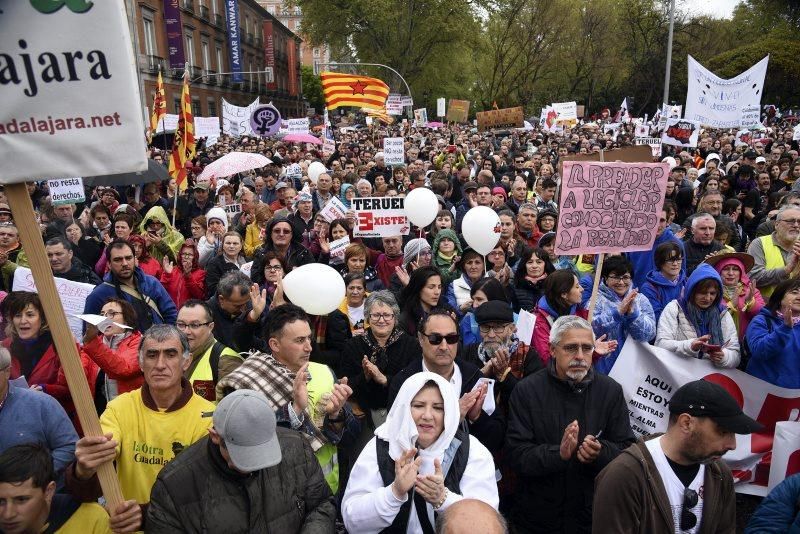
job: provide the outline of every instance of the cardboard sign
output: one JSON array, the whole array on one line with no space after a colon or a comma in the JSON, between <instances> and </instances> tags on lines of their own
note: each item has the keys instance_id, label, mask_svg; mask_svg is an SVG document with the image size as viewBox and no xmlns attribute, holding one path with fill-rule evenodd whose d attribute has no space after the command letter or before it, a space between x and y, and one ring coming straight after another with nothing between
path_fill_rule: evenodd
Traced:
<instances>
[{"instance_id":1,"label":"cardboard sign","mask_svg":"<svg viewBox=\"0 0 800 534\"><path fill-rule=\"evenodd\" d=\"M91 284L75 282L54 276L54 280L70 330L76 339L82 339L83 331L83 321L77 316L83 313L86 300L95 287ZM12 291L23 291L38 292L31 270L25 267L18 267L14 272Z\"/></svg>"},{"instance_id":2,"label":"cardboard sign","mask_svg":"<svg viewBox=\"0 0 800 534\"><path fill-rule=\"evenodd\" d=\"M662 147L661 138L644 137L642 138L636 138L634 143L638 146L647 145L651 147L652 153L652 157L655 159L660 159L662 151Z\"/></svg>"},{"instance_id":3,"label":"cardboard sign","mask_svg":"<svg viewBox=\"0 0 800 534\"><path fill-rule=\"evenodd\" d=\"M390 138L384 138L383 152L385 165L390 166L402 165L405 163L404 154L404 138L400 137L394 137Z\"/></svg>"},{"instance_id":4,"label":"cardboard sign","mask_svg":"<svg viewBox=\"0 0 800 534\"><path fill-rule=\"evenodd\" d=\"M662 144L683 147L696 147L698 143L700 122L683 119L676 119L668 118L661 139Z\"/></svg>"},{"instance_id":5,"label":"cardboard sign","mask_svg":"<svg viewBox=\"0 0 800 534\"><path fill-rule=\"evenodd\" d=\"M389 237L409 234L410 226L405 214L403 197L367 197L363 198L353 198L352 207L355 213L355 226L353 230L353 237Z\"/></svg>"},{"instance_id":6,"label":"cardboard sign","mask_svg":"<svg viewBox=\"0 0 800 534\"><path fill-rule=\"evenodd\" d=\"M348 210L339 198L333 195L330 199L323 207L318 214L322 215L329 223L336 219L344 218Z\"/></svg>"},{"instance_id":7,"label":"cardboard sign","mask_svg":"<svg viewBox=\"0 0 800 534\"><path fill-rule=\"evenodd\" d=\"M346 236L340 239L329 242L330 251L329 255L331 260L335 260L334 263L343 263L346 249L350 244L350 240L348 236Z\"/></svg>"},{"instance_id":8,"label":"cardboard sign","mask_svg":"<svg viewBox=\"0 0 800 534\"><path fill-rule=\"evenodd\" d=\"M447 122L466 123L468 120L468 116L470 104L470 101L466 100L450 99L448 105L446 116Z\"/></svg>"},{"instance_id":9,"label":"cardboard sign","mask_svg":"<svg viewBox=\"0 0 800 534\"><path fill-rule=\"evenodd\" d=\"M390 94L387 99L386 104L386 110L389 115L403 115L403 110L402 97L398 94Z\"/></svg>"},{"instance_id":10,"label":"cardboard sign","mask_svg":"<svg viewBox=\"0 0 800 534\"><path fill-rule=\"evenodd\" d=\"M685 118L713 128L739 128L742 117L742 107L759 106L761 99L763 86L769 60L769 55L746 71L730 79L722 79L704 67L690 55L688 59L688 81L685 112Z\"/></svg>"},{"instance_id":11,"label":"cardboard sign","mask_svg":"<svg viewBox=\"0 0 800 534\"><path fill-rule=\"evenodd\" d=\"M563 173L556 253L562 255L592 254L614 252L631 252L651 249L654 242L670 169L666 163L579 162L566 160L563 165Z\"/></svg>"},{"instance_id":12,"label":"cardboard sign","mask_svg":"<svg viewBox=\"0 0 800 534\"><path fill-rule=\"evenodd\" d=\"M53 179L47 181L52 205L57 205L81 203L85 201L85 193L82 178L80 177L69 178Z\"/></svg>"},{"instance_id":13,"label":"cardboard sign","mask_svg":"<svg viewBox=\"0 0 800 534\"><path fill-rule=\"evenodd\" d=\"M446 107L446 99L444 98L438 98L437 101L437 117L445 117L446 113L445 109Z\"/></svg>"},{"instance_id":14,"label":"cardboard sign","mask_svg":"<svg viewBox=\"0 0 800 534\"><path fill-rule=\"evenodd\" d=\"M52 2L13 1L3 3L0 15L2 26L0 33L0 97L2 101L0 112L0 158L3 162L0 183L7 184L42 179L54 176L95 176L146 170L144 127L137 77L137 63L132 50L128 22L123 2Z\"/></svg>"},{"instance_id":15,"label":"cardboard sign","mask_svg":"<svg viewBox=\"0 0 800 534\"><path fill-rule=\"evenodd\" d=\"M241 204L237 203L232 203L234 204L229 204L220 206L228 216L229 219L232 219L235 214L241 213L242 209L241 208Z\"/></svg>"},{"instance_id":16,"label":"cardboard sign","mask_svg":"<svg viewBox=\"0 0 800 534\"><path fill-rule=\"evenodd\" d=\"M760 107L757 105L742 106L741 115L740 127L749 129L757 127L761 124L760 115Z\"/></svg>"},{"instance_id":17,"label":"cardboard sign","mask_svg":"<svg viewBox=\"0 0 800 534\"><path fill-rule=\"evenodd\" d=\"M479 131L483 131L494 128L522 128L524 125L524 115L522 107L515 107L479 112L476 113L477 124Z\"/></svg>"},{"instance_id":18,"label":"cardboard sign","mask_svg":"<svg viewBox=\"0 0 800 534\"><path fill-rule=\"evenodd\" d=\"M796 441L782 445L790 451L773 449L780 443L773 435L781 421L797 421L800 405L800 391L778 387L736 369L719 369L708 360L680 357L667 350L636 342L629 336L609 375L622 386L630 417L631 428L638 437L666 430L669 417L668 402L679 387L691 381L702 379L717 383L726 389L742 408L743 412L765 426L764 432L747 435L736 435L736 449L725 454L722 458L732 470L736 491L756 495L766 495L772 468L776 467L776 457L797 456L800 444ZM786 471L786 463L777 467L783 475Z\"/></svg>"}]
</instances>

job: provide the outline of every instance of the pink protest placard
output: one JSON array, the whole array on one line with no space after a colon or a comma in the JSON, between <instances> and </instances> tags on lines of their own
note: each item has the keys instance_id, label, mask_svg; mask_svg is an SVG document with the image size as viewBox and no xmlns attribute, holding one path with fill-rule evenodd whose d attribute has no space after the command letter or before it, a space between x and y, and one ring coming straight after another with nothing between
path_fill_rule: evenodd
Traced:
<instances>
[{"instance_id":1,"label":"pink protest placard","mask_svg":"<svg viewBox=\"0 0 800 534\"><path fill-rule=\"evenodd\" d=\"M629 252L647 250L653 247L664 200L667 180L670 170L668 163L637 163L578 161L564 161L555 253L561 255Z\"/></svg>"}]
</instances>

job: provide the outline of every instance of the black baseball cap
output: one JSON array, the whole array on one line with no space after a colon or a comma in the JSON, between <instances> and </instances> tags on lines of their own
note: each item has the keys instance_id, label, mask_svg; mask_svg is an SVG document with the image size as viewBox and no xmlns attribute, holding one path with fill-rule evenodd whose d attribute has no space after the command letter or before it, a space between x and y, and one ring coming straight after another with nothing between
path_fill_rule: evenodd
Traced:
<instances>
[{"instance_id":1,"label":"black baseball cap","mask_svg":"<svg viewBox=\"0 0 800 534\"><path fill-rule=\"evenodd\" d=\"M725 430L739 434L748 434L762 430L764 426L744 414L736 400L721 385L704 380L696 380L681 386L674 394L669 403L670 414L680 414L685 413L697 417L709 417Z\"/></svg>"}]
</instances>

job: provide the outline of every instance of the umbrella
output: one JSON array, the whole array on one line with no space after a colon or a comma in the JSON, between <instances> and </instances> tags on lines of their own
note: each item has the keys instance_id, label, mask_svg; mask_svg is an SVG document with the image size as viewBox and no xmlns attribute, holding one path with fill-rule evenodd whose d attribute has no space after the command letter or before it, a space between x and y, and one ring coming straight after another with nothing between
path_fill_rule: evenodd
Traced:
<instances>
[{"instance_id":1,"label":"umbrella","mask_svg":"<svg viewBox=\"0 0 800 534\"><path fill-rule=\"evenodd\" d=\"M175 130L168 130L159 132L153 135L150 141L148 146L158 149L163 150L170 150L173 145L175 134Z\"/></svg>"},{"instance_id":2,"label":"umbrella","mask_svg":"<svg viewBox=\"0 0 800 534\"><path fill-rule=\"evenodd\" d=\"M151 159L148 159L148 168L144 171L133 172L111 175L84 177L84 185L93 187L100 186L112 186L135 185L163 180L170 180L168 169L163 165Z\"/></svg>"},{"instance_id":3,"label":"umbrella","mask_svg":"<svg viewBox=\"0 0 800 534\"><path fill-rule=\"evenodd\" d=\"M239 173L263 167L273 163L270 159L260 154L234 151L208 164L198 177L198 180L213 177L221 178L230 176Z\"/></svg>"},{"instance_id":4,"label":"umbrella","mask_svg":"<svg viewBox=\"0 0 800 534\"><path fill-rule=\"evenodd\" d=\"M426 126L429 128L439 128L444 126L444 123L437 121L429 121Z\"/></svg>"},{"instance_id":5,"label":"umbrella","mask_svg":"<svg viewBox=\"0 0 800 534\"><path fill-rule=\"evenodd\" d=\"M306 133L292 133L294 134L289 134L284 137L282 141L291 142L302 142L316 144L323 144L322 140L310 134Z\"/></svg>"}]
</instances>

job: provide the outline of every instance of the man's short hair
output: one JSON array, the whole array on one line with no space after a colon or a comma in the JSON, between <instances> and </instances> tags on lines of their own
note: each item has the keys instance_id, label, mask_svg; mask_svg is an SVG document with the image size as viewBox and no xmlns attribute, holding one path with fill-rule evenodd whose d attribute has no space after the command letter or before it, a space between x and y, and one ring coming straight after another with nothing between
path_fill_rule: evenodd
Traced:
<instances>
[{"instance_id":1,"label":"man's short hair","mask_svg":"<svg viewBox=\"0 0 800 534\"><path fill-rule=\"evenodd\" d=\"M287 324L298 321L302 321L309 322L309 317L303 309L296 305L287 303L279 306L270 311L268 315L264 331L264 336L266 340L277 336Z\"/></svg>"},{"instance_id":2,"label":"man's short hair","mask_svg":"<svg viewBox=\"0 0 800 534\"><path fill-rule=\"evenodd\" d=\"M190 299L185 301L181 308L193 308L200 307L204 310L207 322L213 321L213 315L212 311L210 307L205 301L198 299Z\"/></svg>"},{"instance_id":3,"label":"man's short hair","mask_svg":"<svg viewBox=\"0 0 800 534\"><path fill-rule=\"evenodd\" d=\"M63 245L64 248L68 251L73 250L72 245L65 237L61 236L56 236L47 240L45 244L46 247L51 246Z\"/></svg>"},{"instance_id":4,"label":"man's short hair","mask_svg":"<svg viewBox=\"0 0 800 534\"><path fill-rule=\"evenodd\" d=\"M456 328L456 331L460 336L459 325L455 312L452 308L444 306L434 306L428 314L423 316L418 325L418 333L425 336L425 328L432 317L439 316L445 316L452 320Z\"/></svg>"},{"instance_id":5,"label":"man's short hair","mask_svg":"<svg viewBox=\"0 0 800 534\"><path fill-rule=\"evenodd\" d=\"M146 341L151 339L157 342L164 342L172 338L177 338L181 344L182 350L182 355L184 359L190 358L191 354L188 340L184 333L175 326L170 324L154 324L142 334L138 350L138 356L140 368L144 360L144 345Z\"/></svg>"},{"instance_id":6,"label":"man's short hair","mask_svg":"<svg viewBox=\"0 0 800 534\"><path fill-rule=\"evenodd\" d=\"M123 239L115 239L108 245L105 252L106 260L110 261L111 252L114 250L124 248L128 248L135 257L135 251L132 244L128 241Z\"/></svg>"},{"instance_id":7,"label":"man's short hair","mask_svg":"<svg viewBox=\"0 0 800 534\"><path fill-rule=\"evenodd\" d=\"M709 219L716 223L716 219L710 214L705 212L701 212L696 215L692 220L691 225L693 230L699 223L699 221Z\"/></svg>"},{"instance_id":8,"label":"man's short hair","mask_svg":"<svg viewBox=\"0 0 800 534\"><path fill-rule=\"evenodd\" d=\"M252 282L244 273L238 270L234 270L227 273L221 278L218 284L216 293L226 298L228 298L232 296L234 289L238 289L239 294L244 294L249 292Z\"/></svg>"},{"instance_id":9,"label":"man's short hair","mask_svg":"<svg viewBox=\"0 0 800 534\"><path fill-rule=\"evenodd\" d=\"M595 337L591 324L585 319L581 317L573 315L564 315L555 320L551 327L549 338L549 342L552 347L559 344L565 332L572 329L582 329L587 330L592 333L592 338L594 341Z\"/></svg>"},{"instance_id":10,"label":"man's short hair","mask_svg":"<svg viewBox=\"0 0 800 534\"><path fill-rule=\"evenodd\" d=\"M39 443L29 443L14 446L7 449L0 454L0 483L20 484L32 478L33 487L44 489L55 480L55 474L51 452Z\"/></svg>"},{"instance_id":11,"label":"man's short hair","mask_svg":"<svg viewBox=\"0 0 800 534\"><path fill-rule=\"evenodd\" d=\"M800 208L799 206L791 205L788 204L783 206L778 210L778 212L776 216L776 221L780 221L783 220L782 214L787 211L792 210L798 211Z\"/></svg>"},{"instance_id":12,"label":"man's short hair","mask_svg":"<svg viewBox=\"0 0 800 534\"><path fill-rule=\"evenodd\" d=\"M528 210L533 211L537 216L538 214L538 210L535 204L534 204L530 202L525 202L520 205L518 209L518 213L524 210Z\"/></svg>"},{"instance_id":13,"label":"man's short hair","mask_svg":"<svg viewBox=\"0 0 800 534\"><path fill-rule=\"evenodd\" d=\"M10 353L8 349L4 347L0 347L0 371L4 370L10 367L11 363L11 357Z\"/></svg>"}]
</instances>

